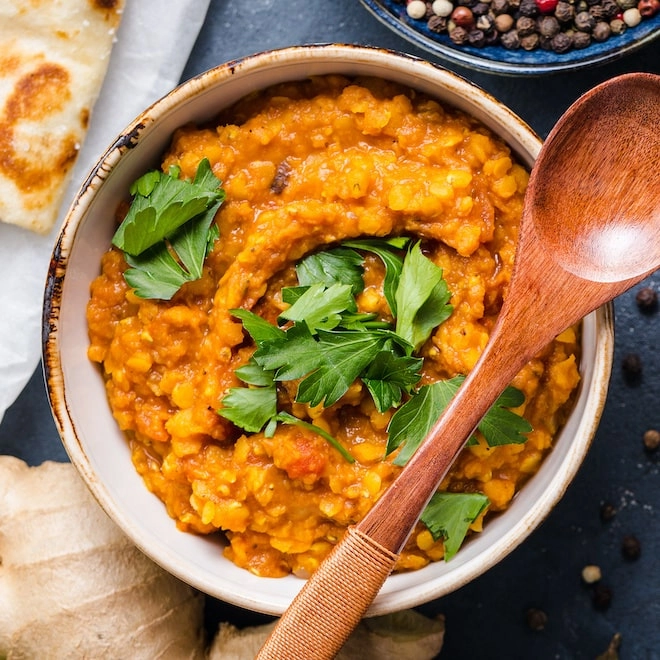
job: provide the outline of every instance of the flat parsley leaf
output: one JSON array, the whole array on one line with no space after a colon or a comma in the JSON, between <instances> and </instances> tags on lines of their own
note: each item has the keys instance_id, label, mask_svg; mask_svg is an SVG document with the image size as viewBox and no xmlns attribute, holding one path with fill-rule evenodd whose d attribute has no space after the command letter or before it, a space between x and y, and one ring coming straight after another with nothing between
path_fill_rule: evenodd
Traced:
<instances>
[{"instance_id":1,"label":"flat parsley leaf","mask_svg":"<svg viewBox=\"0 0 660 660\"><path fill-rule=\"evenodd\" d=\"M345 284L349 286L354 296L360 293L364 287L362 276L363 272L363 257L354 250L343 247L333 249L311 254L299 262L296 266L296 272L301 286L309 286L320 283L329 288L334 284Z\"/></svg>"},{"instance_id":2,"label":"flat parsley leaf","mask_svg":"<svg viewBox=\"0 0 660 660\"><path fill-rule=\"evenodd\" d=\"M443 271L423 255L419 242L410 249L404 260L395 296L397 313L396 320L396 332L417 349L427 340L433 330L450 316L453 310L449 302L451 295L443 278Z\"/></svg>"},{"instance_id":3,"label":"flat parsley leaf","mask_svg":"<svg viewBox=\"0 0 660 660\"><path fill-rule=\"evenodd\" d=\"M423 441L464 380L463 376L456 377L424 386L399 409L392 416L388 429L389 434L387 450L388 454L400 447L400 451L393 462L398 465L404 465ZM490 446L525 443L526 438L523 434L531 431L532 427L526 419L508 409L509 406L514 407L521 405L524 400L524 394L510 385L488 411L477 427Z\"/></svg>"},{"instance_id":4,"label":"flat parsley leaf","mask_svg":"<svg viewBox=\"0 0 660 660\"><path fill-rule=\"evenodd\" d=\"M131 188L134 198L128 213L112 239L113 244L124 251L126 260L130 267L125 273L125 279L139 297L169 300L184 283L198 279L202 276L204 261L218 236L218 229L213 220L224 198L220 182L213 174L208 159L202 159L193 182L179 180L176 168L172 173L149 172L135 182Z\"/></svg>"},{"instance_id":5,"label":"flat parsley leaf","mask_svg":"<svg viewBox=\"0 0 660 660\"><path fill-rule=\"evenodd\" d=\"M397 316L396 292L400 278L403 265L403 257L396 252L406 247L411 239L404 237L396 237L388 240L384 239L366 239L350 241L346 241L344 245L374 253L382 260L385 266L385 275L383 283L383 294L389 306L393 317Z\"/></svg>"},{"instance_id":6,"label":"flat parsley leaf","mask_svg":"<svg viewBox=\"0 0 660 660\"><path fill-rule=\"evenodd\" d=\"M305 322L311 333L315 334L319 329L331 330L339 325L342 320L342 313L346 311L355 312L357 309L350 285L346 284L333 283L328 287L321 283L315 283L305 288L302 293L288 309L281 313L280 318L296 322ZM292 299L283 294L283 299L287 301ZM297 291L303 287L296 287Z\"/></svg>"},{"instance_id":7,"label":"flat parsley leaf","mask_svg":"<svg viewBox=\"0 0 660 660\"><path fill-rule=\"evenodd\" d=\"M205 212L210 207L223 201L224 193L220 187L221 183L213 174L208 159L204 158L199 164L194 181L179 180L177 168L172 173L149 172L135 182L131 188L131 192L134 196L128 213L111 240L114 245L130 255L136 256L169 236L186 222Z\"/></svg>"},{"instance_id":8,"label":"flat parsley leaf","mask_svg":"<svg viewBox=\"0 0 660 660\"><path fill-rule=\"evenodd\" d=\"M275 384L269 386L248 388L244 387L232 387L222 399L222 407L218 412L224 417L246 431L253 433L260 432L277 414L277 394Z\"/></svg>"},{"instance_id":9,"label":"flat parsley leaf","mask_svg":"<svg viewBox=\"0 0 660 660\"><path fill-rule=\"evenodd\" d=\"M419 380L423 359L406 356L398 356L391 349L379 352L361 377L369 391L379 413L400 406L404 394L409 393Z\"/></svg>"},{"instance_id":10,"label":"flat parsley leaf","mask_svg":"<svg viewBox=\"0 0 660 660\"><path fill-rule=\"evenodd\" d=\"M454 493L438 492L433 495L429 503L421 515L420 519L427 527L436 541L443 537L445 552L444 558L447 562L454 556L460 547L470 526L489 504L489 499L481 493Z\"/></svg>"}]
</instances>

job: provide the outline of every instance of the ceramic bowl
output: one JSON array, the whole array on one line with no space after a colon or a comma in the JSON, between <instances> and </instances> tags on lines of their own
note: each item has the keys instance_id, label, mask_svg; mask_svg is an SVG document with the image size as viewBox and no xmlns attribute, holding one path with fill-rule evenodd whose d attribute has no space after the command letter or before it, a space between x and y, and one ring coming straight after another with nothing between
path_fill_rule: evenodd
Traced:
<instances>
[{"instance_id":1,"label":"ceramic bowl","mask_svg":"<svg viewBox=\"0 0 660 660\"><path fill-rule=\"evenodd\" d=\"M573 50L561 54L538 48L532 51L521 49L511 50L498 45L481 48L455 45L446 33L442 34L435 33L428 28L424 19L415 20L406 15L406 4L393 0L361 0L362 4L380 21L409 42L436 56L471 69L493 73L515 75L541 75L576 70L606 63L633 52L660 37L660 12L651 18L644 20L636 27L627 29L623 34L614 36L602 42L594 42L586 48Z\"/></svg>"},{"instance_id":2,"label":"ceramic bowl","mask_svg":"<svg viewBox=\"0 0 660 660\"><path fill-rule=\"evenodd\" d=\"M149 492L132 466L126 441L111 415L100 370L86 358L88 340L85 313L91 280L98 274L101 256L110 246L117 200L124 197L131 182L148 169L157 166L176 128L188 122L207 120L248 93L278 83L327 73L378 76L412 86L476 117L506 141L524 164L531 167L540 147L540 139L508 109L469 82L433 64L408 56L382 50L338 45L296 47L263 53L222 65L187 82L147 109L114 141L87 178L69 212L55 248L45 294L43 347L46 378L53 414L67 452L102 507L147 555L173 574L210 595L248 609L276 615L284 611L304 582L297 577L261 578L235 566L222 556L220 539L179 532L160 500ZM596 428L604 402L611 365L613 337L611 309L605 306L584 320L581 386L575 407L554 448L532 480L522 489L507 512L489 521L483 532L470 539L452 561L432 564L418 571L390 576L368 613L381 614L414 606L451 592L486 571L513 550L545 517L565 491L582 462Z\"/></svg>"}]
</instances>

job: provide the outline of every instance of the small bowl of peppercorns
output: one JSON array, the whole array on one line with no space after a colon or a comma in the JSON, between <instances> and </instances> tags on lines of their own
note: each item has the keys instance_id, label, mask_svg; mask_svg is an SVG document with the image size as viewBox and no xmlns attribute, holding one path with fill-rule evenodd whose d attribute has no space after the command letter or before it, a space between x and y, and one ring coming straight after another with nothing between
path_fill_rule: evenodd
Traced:
<instances>
[{"instance_id":1,"label":"small bowl of peppercorns","mask_svg":"<svg viewBox=\"0 0 660 660\"><path fill-rule=\"evenodd\" d=\"M600 64L642 47L660 36L660 0L362 0L363 5L385 24L407 40L435 55L474 69L513 75L528 74L539 75Z\"/></svg>"}]
</instances>

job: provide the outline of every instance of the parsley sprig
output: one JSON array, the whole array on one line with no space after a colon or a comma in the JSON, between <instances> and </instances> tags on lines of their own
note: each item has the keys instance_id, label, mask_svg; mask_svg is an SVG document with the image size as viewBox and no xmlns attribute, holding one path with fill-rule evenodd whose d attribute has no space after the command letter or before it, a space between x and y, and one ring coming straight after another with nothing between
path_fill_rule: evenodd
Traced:
<instances>
[{"instance_id":1,"label":"parsley sprig","mask_svg":"<svg viewBox=\"0 0 660 660\"><path fill-rule=\"evenodd\" d=\"M212 172L208 158L199 163L194 180L180 180L180 170L173 166L168 173L149 171L133 183L130 189L133 199L128 212L112 239L112 244L123 251L130 268L125 271L124 277L138 297L170 300L185 282L194 281L202 276L203 263L218 236L217 225L212 221L225 196L220 182Z\"/></svg>"}]
</instances>

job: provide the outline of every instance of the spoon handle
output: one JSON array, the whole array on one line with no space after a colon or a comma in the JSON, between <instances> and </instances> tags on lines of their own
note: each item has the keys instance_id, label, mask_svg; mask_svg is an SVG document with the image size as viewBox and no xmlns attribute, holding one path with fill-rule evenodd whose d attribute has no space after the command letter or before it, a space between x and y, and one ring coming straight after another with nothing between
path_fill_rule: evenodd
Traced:
<instances>
[{"instance_id":1,"label":"spoon handle","mask_svg":"<svg viewBox=\"0 0 660 660\"><path fill-rule=\"evenodd\" d=\"M267 640L257 656L257 660L308 660L312 658L321 660L334 658L373 600L393 568L397 558L396 554L381 546L355 527L350 527L342 540L302 589Z\"/></svg>"}]
</instances>

